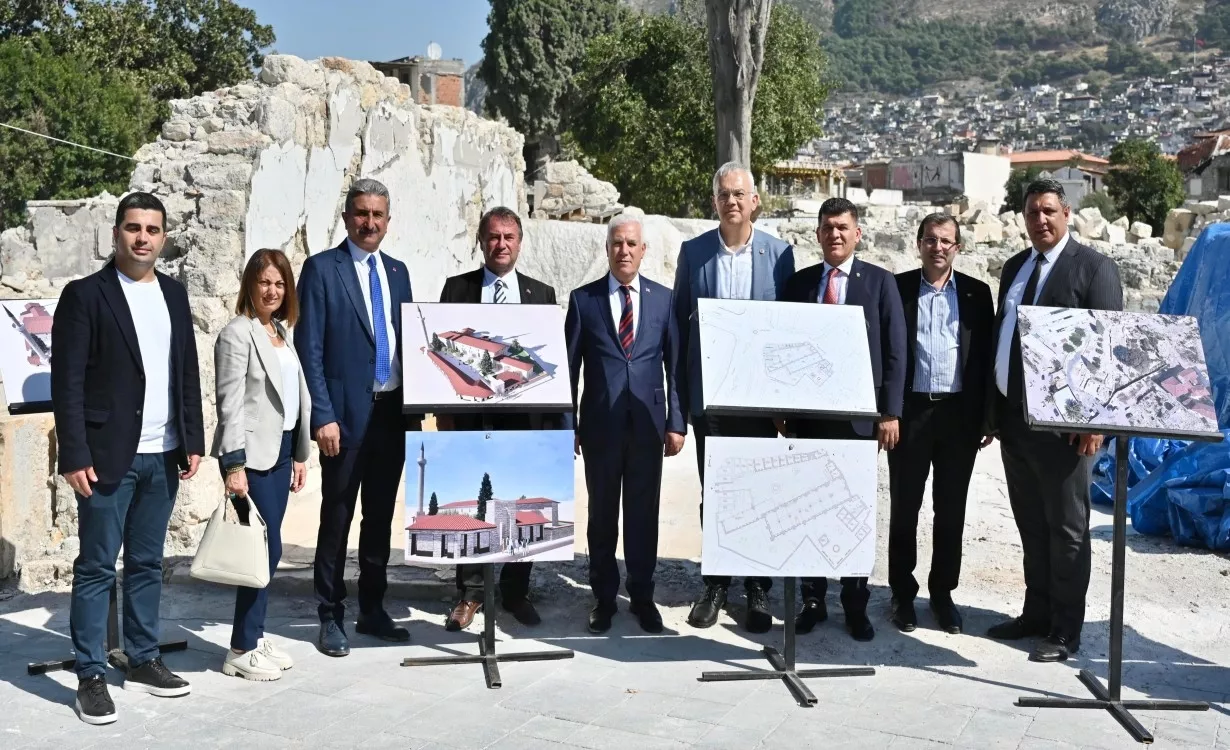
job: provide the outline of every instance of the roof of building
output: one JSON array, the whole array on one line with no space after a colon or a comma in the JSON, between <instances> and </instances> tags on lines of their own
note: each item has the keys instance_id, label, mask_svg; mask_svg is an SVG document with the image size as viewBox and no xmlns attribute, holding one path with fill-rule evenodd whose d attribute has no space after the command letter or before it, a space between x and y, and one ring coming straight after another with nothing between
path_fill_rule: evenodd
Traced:
<instances>
[{"instance_id":1,"label":"roof of building","mask_svg":"<svg viewBox=\"0 0 1230 750\"><path fill-rule=\"evenodd\" d=\"M447 509L476 508L478 503L477 499L456 501L438 506L441 510ZM532 498L520 498L515 501L517 505L524 505L548 503L555 503L559 502L546 498L538 497ZM493 499L493 502L508 502L498 499Z\"/></svg>"},{"instance_id":2,"label":"roof of building","mask_svg":"<svg viewBox=\"0 0 1230 750\"><path fill-rule=\"evenodd\" d=\"M517 525L530 525L545 524L549 522L547 518L539 511L522 511L516 513L516 521Z\"/></svg>"},{"instance_id":3,"label":"roof of building","mask_svg":"<svg viewBox=\"0 0 1230 750\"><path fill-rule=\"evenodd\" d=\"M453 514L418 516L406 529L410 531L474 531L491 530L496 528L494 524L465 515Z\"/></svg>"},{"instance_id":4,"label":"roof of building","mask_svg":"<svg viewBox=\"0 0 1230 750\"><path fill-rule=\"evenodd\" d=\"M445 374L453 388L458 395L479 398L487 398L493 396L494 392L483 382L475 380L434 351L428 351L427 354L440 370Z\"/></svg>"},{"instance_id":5,"label":"roof of building","mask_svg":"<svg viewBox=\"0 0 1230 750\"><path fill-rule=\"evenodd\" d=\"M1219 132L1197 134L1198 140L1178 152L1177 161L1181 170L1189 172L1197 169L1209 160L1230 150L1230 133L1223 131Z\"/></svg>"},{"instance_id":6,"label":"roof of building","mask_svg":"<svg viewBox=\"0 0 1230 750\"><path fill-rule=\"evenodd\" d=\"M509 345L496 342L486 337L475 335L473 328L467 328L460 331L449 331L439 334L440 338L450 340L471 347L485 350L494 354L504 352Z\"/></svg>"},{"instance_id":7,"label":"roof of building","mask_svg":"<svg viewBox=\"0 0 1230 750\"><path fill-rule=\"evenodd\" d=\"M478 501L476 500L468 500L458 501L438 506L439 509L472 508L477 507Z\"/></svg>"},{"instance_id":8,"label":"roof of building","mask_svg":"<svg viewBox=\"0 0 1230 750\"><path fill-rule=\"evenodd\" d=\"M496 361L503 365L514 367L524 371L529 372L533 370L533 364L524 361L517 358L505 355L496 358Z\"/></svg>"},{"instance_id":9,"label":"roof of building","mask_svg":"<svg viewBox=\"0 0 1230 750\"><path fill-rule=\"evenodd\" d=\"M1042 150L1038 151L1029 151L1014 153L1009 155L1012 165L1053 162L1065 162L1075 157L1079 159L1084 163L1099 165L1109 165L1109 161L1105 159L1080 152L1076 150Z\"/></svg>"}]
</instances>

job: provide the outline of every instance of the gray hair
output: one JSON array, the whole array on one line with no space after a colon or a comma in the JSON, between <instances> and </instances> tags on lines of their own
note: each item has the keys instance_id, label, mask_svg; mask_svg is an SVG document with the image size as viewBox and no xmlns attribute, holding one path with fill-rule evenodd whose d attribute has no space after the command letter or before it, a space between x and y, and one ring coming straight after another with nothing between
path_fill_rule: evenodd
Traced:
<instances>
[{"instance_id":1,"label":"gray hair","mask_svg":"<svg viewBox=\"0 0 1230 750\"><path fill-rule=\"evenodd\" d=\"M641 229L643 242L644 225L641 215L622 213L612 218L608 225L606 247L610 249L613 237L616 231L619 227L631 224L637 224Z\"/></svg>"},{"instance_id":2,"label":"gray hair","mask_svg":"<svg viewBox=\"0 0 1230 750\"><path fill-rule=\"evenodd\" d=\"M1035 195L1054 194L1059 200L1063 208L1071 208L1065 193L1065 190L1062 184L1056 180L1049 178L1040 178L1032 181L1027 187L1023 198L1023 202L1028 202L1029 198Z\"/></svg>"},{"instance_id":3,"label":"gray hair","mask_svg":"<svg viewBox=\"0 0 1230 750\"><path fill-rule=\"evenodd\" d=\"M390 202L389 192L386 186L379 181L369 178L362 178L355 181L347 191L344 210L348 214L352 213L355 199L363 195L372 195L385 198L386 202Z\"/></svg>"},{"instance_id":4,"label":"gray hair","mask_svg":"<svg viewBox=\"0 0 1230 750\"><path fill-rule=\"evenodd\" d=\"M752 194L757 194L757 190L755 181L750 171L747 167L736 161L729 161L718 168L713 177L713 196L718 195L721 179L731 174L740 173L746 174L748 181L751 186L751 190Z\"/></svg>"}]
</instances>

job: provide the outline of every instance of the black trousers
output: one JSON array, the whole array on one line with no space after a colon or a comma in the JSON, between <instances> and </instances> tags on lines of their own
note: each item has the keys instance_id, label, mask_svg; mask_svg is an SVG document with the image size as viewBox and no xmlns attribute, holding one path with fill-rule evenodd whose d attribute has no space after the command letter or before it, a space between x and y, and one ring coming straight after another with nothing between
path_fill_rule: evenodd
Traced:
<instances>
[{"instance_id":1,"label":"black trousers","mask_svg":"<svg viewBox=\"0 0 1230 750\"><path fill-rule=\"evenodd\" d=\"M969 412L965 394L958 393L937 401L924 394L907 394L898 446L888 453L891 504L888 552L889 560L889 582L894 597L904 601L912 600L918 594L919 586L913 574L917 563L917 526L928 474L933 471L933 505L934 523L931 566L928 581L928 591L932 599L950 599L958 584L962 555L962 540L968 491L980 438L968 418Z\"/></svg>"},{"instance_id":2,"label":"black trousers","mask_svg":"<svg viewBox=\"0 0 1230 750\"><path fill-rule=\"evenodd\" d=\"M875 440L858 434L850 421L815 419L790 421L788 427L797 437L805 439L853 440ZM866 577L847 577L840 578L842 584L841 601L844 610L848 612L864 612L870 597ZM801 579L800 593L804 602L810 599L824 600L829 583L825 577L806 577Z\"/></svg>"},{"instance_id":3,"label":"black trousers","mask_svg":"<svg viewBox=\"0 0 1230 750\"><path fill-rule=\"evenodd\" d=\"M387 565L390 553L391 525L405 458L406 429L418 429L417 423L408 424L403 417L401 390L396 390L374 402L366 432L359 447L344 448L334 457L321 456L322 499L314 569L314 585L320 620L343 621L346 595L345 574L348 535L360 494L362 513L358 555L359 563L358 602L362 616L383 611L383 599L387 586Z\"/></svg>"},{"instance_id":4,"label":"black trousers","mask_svg":"<svg viewBox=\"0 0 1230 750\"><path fill-rule=\"evenodd\" d=\"M764 417L736 416L698 416L692 415L692 423L699 477L702 489L702 500L700 508L701 522L703 526L703 498L705 455L705 441L708 436L739 437L757 437L770 438L778 435L772 419ZM729 586L732 580L730 576L704 576L704 583ZM772 579L767 577L745 578L745 585L750 582L757 582L767 591L772 587Z\"/></svg>"},{"instance_id":5,"label":"black trousers","mask_svg":"<svg viewBox=\"0 0 1230 750\"><path fill-rule=\"evenodd\" d=\"M1078 456L1076 445L1069 443L1068 436L1046 431L1032 431L1025 425L1021 407L1005 408L1000 434L1002 455L1010 503L1022 542L1026 592L1022 618L1036 624L1048 625L1053 632L1071 639L1079 639L1083 625L1086 595L1090 577L1091 555L1089 523L1092 458Z\"/></svg>"}]
</instances>

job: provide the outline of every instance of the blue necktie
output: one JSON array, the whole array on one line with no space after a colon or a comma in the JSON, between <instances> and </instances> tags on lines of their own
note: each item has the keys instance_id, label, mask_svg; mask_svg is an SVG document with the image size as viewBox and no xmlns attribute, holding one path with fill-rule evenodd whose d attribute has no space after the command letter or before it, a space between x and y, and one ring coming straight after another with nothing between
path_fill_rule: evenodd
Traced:
<instances>
[{"instance_id":1,"label":"blue necktie","mask_svg":"<svg viewBox=\"0 0 1230 750\"><path fill-rule=\"evenodd\" d=\"M383 292L376 264L375 254L368 256L370 295L371 293L373 326L376 347L375 376L377 382L382 385L386 383L390 376L390 353L385 314L383 307Z\"/></svg>"}]
</instances>

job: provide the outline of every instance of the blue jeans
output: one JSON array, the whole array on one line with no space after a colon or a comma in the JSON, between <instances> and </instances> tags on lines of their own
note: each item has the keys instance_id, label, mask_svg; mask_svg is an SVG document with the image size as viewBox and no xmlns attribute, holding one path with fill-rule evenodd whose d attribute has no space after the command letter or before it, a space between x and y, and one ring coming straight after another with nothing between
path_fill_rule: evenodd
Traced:
<instances>
[{"instance_id":1,"label":"blue jeans","mask_svg":"<svg viewBox=\"0 0 1230 750\"><path fill-rule=\"evenodd\" d=\"M268 471L245 470L249 489L249 496L267 525L270 574L271 583L282 553L280 530L288 503L292 473L292 431L285 431L277 461ZM263 637L268 598L268 588L237 587L231 646L234 650L247 651L255 649L259 639ZM240 518L246 521L246 504L240 507Z\"/></svg>"},{"instance_id":2,"label":"blue jeans","mask_svg":"<svg viewBox=\"0 0 1230 750\"><path fill-rule=\"evenodd\" d=\"M95 484L90 498L77 495L80 551L75 561L70 612L70 631L76 654L76 671L80 679L105 674L107 653L106 640L110 590L115 583L117 554L124 547L123 638L129 665L139 666L158 656L159 614L164 542L179 483L178 468L174 452L152 454L137 454L129 471L115 484Z\"/></svg>"}]
</instances>

